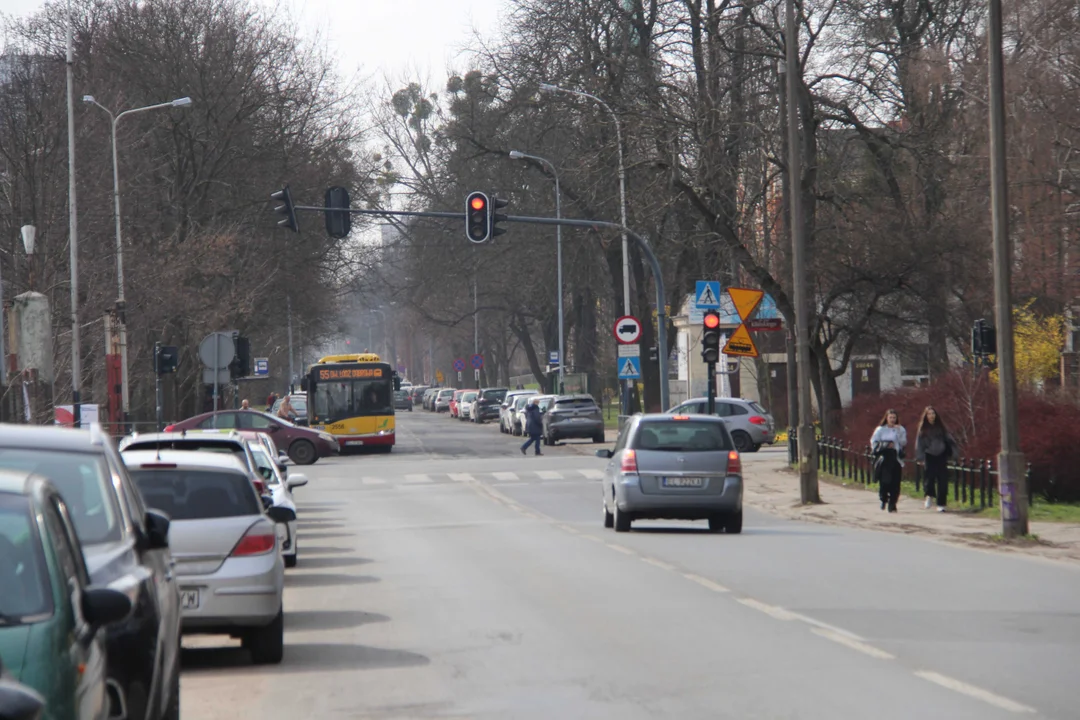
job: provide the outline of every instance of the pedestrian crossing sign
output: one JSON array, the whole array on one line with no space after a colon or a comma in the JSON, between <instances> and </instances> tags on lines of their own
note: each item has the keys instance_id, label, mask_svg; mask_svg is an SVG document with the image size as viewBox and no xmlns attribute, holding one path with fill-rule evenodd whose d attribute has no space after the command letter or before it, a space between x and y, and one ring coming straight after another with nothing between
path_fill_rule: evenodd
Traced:
<instances>
[{"instance_id":1,"label":"pedestrian crossing sign","mask_svg":"<svg viewBox=\"0 0 1080 720\"><path fill-rule=\"evenodd\" d=\"M641 377L640 364L640 357L619 357L618 362L619 370L618 375L619 379L636 379Z\"/></svg>"},{"instance_id":2,"label":"pedestrian crossing sign","mask_svg":"<svg viewBox=\"0 0 1080 720\"><path fill-rule=\"evenodd\" d=\"M719 309L721 304L720 297L720 285L719 281L714 281L700 280L696 282L695 301L695 307L700 310L715 309Z\"/></svg>"}]
</instances>

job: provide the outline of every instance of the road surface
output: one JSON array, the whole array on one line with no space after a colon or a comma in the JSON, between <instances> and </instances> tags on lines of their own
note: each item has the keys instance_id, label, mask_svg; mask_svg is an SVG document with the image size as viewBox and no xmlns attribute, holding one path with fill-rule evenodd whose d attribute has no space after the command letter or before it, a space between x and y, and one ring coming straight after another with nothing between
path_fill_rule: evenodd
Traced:
<instances>
[{"instance_id":1,"label":"road surface","mask_svg":"<svg viewBox=\"0 0 1080 720\"><path fill-rule=\"evenodd\" d=\"M278 667L258 667L228 638L188 638L182 681L183 717L197 720L332 718L741 719L969 719L1078 717L1076 671L1080 666L1080 570L1071 566L950 546L901 535L795 523L747 510L743 535L708 535L704 523L642 522L626 535L603 529L598 478L604 465L587 442L546 449L541 458L520 456L517 438L501 435L494 424L479 426L418 410L398 415L399 444L392 454L330 458L304 470L311 483L295 492L300 506L299 567L287 572L285 661ZM744 457L748 484L766 450Z\"/></svg>"}]
</instances>

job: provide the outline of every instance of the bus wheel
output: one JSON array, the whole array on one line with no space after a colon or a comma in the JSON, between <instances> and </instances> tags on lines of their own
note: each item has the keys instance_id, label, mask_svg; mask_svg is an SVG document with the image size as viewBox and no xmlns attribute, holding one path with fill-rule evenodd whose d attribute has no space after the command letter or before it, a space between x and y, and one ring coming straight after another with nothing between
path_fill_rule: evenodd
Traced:
<instances>
[{"instance_id":1,"label":"bus wheel","mask_svg":"<svg viewBox=\"0 0 1080 720\"><path fill-rule=\"evenodd\" d=\"M313 445L308 440L298 440L290 445L288 452L290 459L295 463L299 465L309 465L314 463L317 459L317 454Z\"/></svg>"}]
</instances>

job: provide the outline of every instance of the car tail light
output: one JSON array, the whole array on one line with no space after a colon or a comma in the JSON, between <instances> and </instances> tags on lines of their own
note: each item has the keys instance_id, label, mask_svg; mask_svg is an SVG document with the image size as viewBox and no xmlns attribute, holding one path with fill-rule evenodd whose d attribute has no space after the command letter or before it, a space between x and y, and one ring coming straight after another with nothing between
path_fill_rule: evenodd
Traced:
<instances>
[{"instance_id":1,"label":"car tail light","mask_svg":"<svg viewBox=\"0 0 1080 720\"><path fill-rule=\"evenodd\" d=\"M171 425L167 425L164 429L163 432L172 432L176 429L174 424L169 424Z\"/></svg>"},{"instance_id":2,"label":"car tail light","mask_svg":"<svg viewBox=\"0 0 1080 720\"><path fill-rule=\"evenodd\" d=\"M257 491L261 495L267 493L267 489L265 483L260 480L254 479L253 483Z\"/></svg>"},{"instance_id":3,"label":"car tail light","mask_svg":"<svg viewBox=\"0 0 1080 720\"><path fill-rule=\"evenodd\" d=\"M234 548L230 554L231 557L239 557L265 554L270 552L275 548L277 537L275 527L259 523L250 529Z\"/></svg>"},{"instance_id":4,"label":"car tail light","mask_svg":"<svg viewBox=\"0 0 1080 720\"><path fill-rule=\"evenodd\" d=\"M738 451L736 450L729 451L728 460L727 474L741 474L741 459Z\"/></svg>"},{"instance_id":5,"label":"car tail light","mask_svg":"<svg viewBox=\"0 0 1080 720\"><path fill-rule=\"evenodd\" d=\"M674 415L673 417L672 415L672 420L677 421L682 421L689 420L689 416L683 415Z\"/></svg>"},{"instance_id":6,"label":"car tail light","mask_svg":"<svg viewBox=\"0 0 1080 720\"><path fill-rule=\"evenodd\" d=\"M762 416L754 416L749 418L749 422L756 425L767 425L768 423L767 419Z\"/></svg>"},{"instance_id":7,"label":"car tail light","mask_svg":"<svg viewBox=\"0 0 1080 720\"><path fill-rule=\"evenodd\" d=\"M621 461L620 470L624 473L634 473L638 472L638 468L636 460L636 451L632 449L624 451Z\"/></svg>"}]
</instances>

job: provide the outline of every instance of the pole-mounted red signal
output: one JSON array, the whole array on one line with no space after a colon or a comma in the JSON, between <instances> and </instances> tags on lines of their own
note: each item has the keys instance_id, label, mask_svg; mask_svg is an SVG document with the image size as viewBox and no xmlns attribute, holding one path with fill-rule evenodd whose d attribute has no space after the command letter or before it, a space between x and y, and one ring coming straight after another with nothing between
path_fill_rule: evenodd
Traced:
<instances>
[{"instance_id":1,"label":"pole-mounted red signal","mask_svg":"<svg viewBox=\"0 0 1080 720\"><path fill-rule=\"evenodd\" d=\"M484 243L491 239L491 222L488 195L482 192L473 192L468 195L466 201L466 236L472 243Z\"/></svg>"},{"instance_id":2,"label":"pole-mounted red signal","mask_svg":"<svg viewBox=\"0 0 1080 720\"><path fill-rule=\"evenodd\" d=\"M715 314L711 314L704 315L703 322L705 327L711 329L719 327L720 320L719 316Z\"/></svg>"},{"instance_id":3,"label":"pole-mounted red signal","mask_svg":"<svg viewBox=\"0 0 1080 720\"><path fill-rule=\"evenodd\" d=\"M486 206L486 203L484 198L480 196L474 196L470 201L470 205L473 210L480 211L484 210Z\"/></svg>"},{"instance_id":4,"label":"pole-mounted red signal","mask_svg":"<svg viewBox=\"0 0 1080 720\"><path fill-rule=\"evenodd\" d=\"M720 314L714 310L708 310L703 315L702 322L703 328L701 340L702 356L703 361L711 364L719 361L720 351L720 333L719 329L720 321Z\"/></svg>"}]
</instances>

